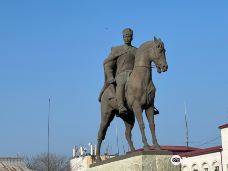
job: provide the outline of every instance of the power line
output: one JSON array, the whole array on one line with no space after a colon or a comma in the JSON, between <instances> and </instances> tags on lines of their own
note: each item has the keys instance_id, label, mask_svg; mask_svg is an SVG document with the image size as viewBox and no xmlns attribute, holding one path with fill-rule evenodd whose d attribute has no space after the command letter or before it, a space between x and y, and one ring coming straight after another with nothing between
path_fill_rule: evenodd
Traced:
<instances>
[{"instance_id":1,"label":"power line","mask_svg":"<svg viewBox=\"0 0 228 171\"><path fill-rule=\"evenodd\" d=\"M204 145L209 144L215 141L221 137L222 136L218 136L218 137L212 139L205 142L198 146L199 147L203 146Z\"/></svg>"}]
</instances>

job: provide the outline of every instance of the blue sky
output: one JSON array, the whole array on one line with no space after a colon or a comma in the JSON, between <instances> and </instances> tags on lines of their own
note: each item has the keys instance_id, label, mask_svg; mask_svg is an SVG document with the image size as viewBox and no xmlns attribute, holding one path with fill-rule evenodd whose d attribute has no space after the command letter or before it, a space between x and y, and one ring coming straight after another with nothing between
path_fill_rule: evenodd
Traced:
<instances>
[{"instance_id":1,"label":"blue sky","mask_svg":"<svg viewBox=\"0 0 228 171\"><path fill-rule=\"evenodd\" d=\"M157 90L155 103L161 114L156 117L156 124L158 141L162 145L185 145L184 103L186 101L189 126L190 146L198 146L213 139L217 139L203 146L220 145L218 126L228 122L228 79L227 75L228 53L227 48L228 42L227 1L181 1L177 0L169 1L122 1L118 0L112 1L98 0L94 1L84 0L53 1L35 0L23 0L19 1L3 0L0 4L0 109L1 122L0 127L0 156L31 155L47 151L47 128L48 98L51 98L50 143L50 152L71 156L73 144L87 146L88 142L96 143L97 133L100 121L99 103L97 99L104 80L102 63L110 51L110 47L122 44L121 32L126 27L131 27L134 31L134 37L133 44L137 47L142 43L151 39L155 36L160 37L165 43L167 60L169 67L168 73L158 74L154 69L153 80ZM111 123L103 149L109 144L110 149L113 153L117 152L115 135L116 127L118 127L119 143L120 152L123 145L127 148L126 141L124 137L124 126L121 119L117 118ZM133 142L138 149L142 146L140 133L136 122L133 132ZM151 144L150 136L146 125L148 139Z\"/></svg>"}]
</instances>

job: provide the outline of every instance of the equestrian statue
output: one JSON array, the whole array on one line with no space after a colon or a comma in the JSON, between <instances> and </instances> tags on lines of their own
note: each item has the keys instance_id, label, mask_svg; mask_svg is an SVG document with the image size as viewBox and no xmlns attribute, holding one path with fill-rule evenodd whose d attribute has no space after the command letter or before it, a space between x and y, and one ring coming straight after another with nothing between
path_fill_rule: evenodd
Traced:
<instances>
[{"instance_id":1,"label":"equestrian statue","mask_svg":"<svg viewBox=\"0 0 228 171\"><path fill-rule=\"evenodd\" d=\"M131 45L131 41L133 40L133 31L129 28L123 29L123 39L125 44L121 46L113 47L109 56L104 62L105 82L100 94L99 99L101 106L101 121L97 141L97 147L96 151L97 161L101 161L100 152L102 142L105 138L106 133L109 126L114 117L117 116L123 120L125 124L125 136L130 148L131 153L135 151L135 149L131 137L132 137L131 132L135 122L135 117L136 117L140 130L144 146L144 150L149 150L149 145L145 133L145 126L143 120L142 112L145 110L146 115L149 125L155 149L160 151L160 145L158 144L155 132L154 115L159 114L158 110L154 106L154 102L156 89L152 81L152 63L154 63L158 73L165 72L167 71L168 67L166 60L164 44L160 38L158 39L154 36L154 40L148 41L142 44L138 49Z\"/></svg>"}]
</instances>

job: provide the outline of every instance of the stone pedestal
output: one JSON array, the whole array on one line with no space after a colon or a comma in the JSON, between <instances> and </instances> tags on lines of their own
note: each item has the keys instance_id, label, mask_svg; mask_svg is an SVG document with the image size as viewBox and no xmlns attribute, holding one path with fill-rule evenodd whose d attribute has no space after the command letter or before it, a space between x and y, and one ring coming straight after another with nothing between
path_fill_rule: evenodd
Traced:
<instances>
[{"instance_id":1,"label":"stone pedestal","mask_svg":"<svg viewBox=\"0 0 228 171\"><path fill-rule=\"evenodd\" d=\"M170 160L172 156L171 154L170 154L166 151L140 151L117 157L108 159L104 161L90 165L90 167L85 171L181 171L180 166L176 166L172 164Z\"/></svg>"}]
</instances>

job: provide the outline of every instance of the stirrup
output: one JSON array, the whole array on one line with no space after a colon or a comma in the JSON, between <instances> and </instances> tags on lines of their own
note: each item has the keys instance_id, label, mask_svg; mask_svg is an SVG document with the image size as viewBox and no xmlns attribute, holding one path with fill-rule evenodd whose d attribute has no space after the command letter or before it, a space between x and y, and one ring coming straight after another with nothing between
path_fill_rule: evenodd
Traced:
<instances>
[{"instance_id":1,"label":"stirrup","mask_svg":"<svg viewBox=\"0 0 228 171\"><path fill-rule=\"evenodd\" d=\"M127 112L126 106L125 108L124 105L120 105L119 108L119 114L126 114Z\"/></svg>"}]
</instances>

